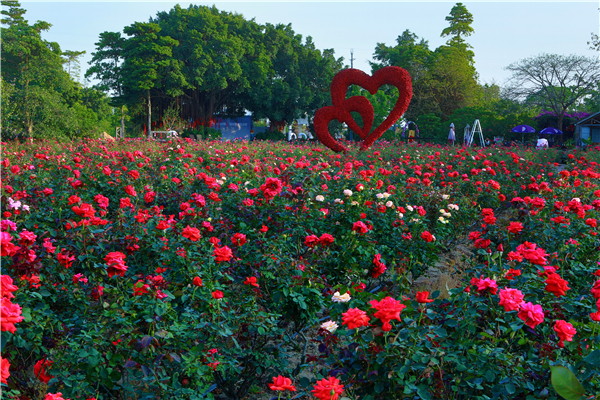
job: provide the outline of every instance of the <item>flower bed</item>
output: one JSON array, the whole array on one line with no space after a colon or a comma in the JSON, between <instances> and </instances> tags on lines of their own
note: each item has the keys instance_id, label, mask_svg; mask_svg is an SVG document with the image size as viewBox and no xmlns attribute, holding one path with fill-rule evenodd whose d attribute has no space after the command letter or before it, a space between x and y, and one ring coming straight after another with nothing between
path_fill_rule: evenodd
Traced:
<instances>
[{"instance_id":1,"label":"flower bed","mask_svg":"<svg viewBox=\"0 0 600 400\"><path fill-rule=\"evenodd\" d=\"M1 378L7 398L38 399L228 398L232 399L284 397L331 399L520 399L559 398L558 394L595 395L600 391L600 240L597 227L600 216L600 152L568 153L566 168L558 173L555 162L563 156L555 150L467 149L381 143L366 151L337 155L318 145L176 141L167 143L127 140L118 142L86 141L67 143L4 144L2 158L2 341ZM469 237L474 255L461 266L462 287L448 288L449 296L413 290L412 283L441 257L461 234Z\"/></svg>"}]
</instances>

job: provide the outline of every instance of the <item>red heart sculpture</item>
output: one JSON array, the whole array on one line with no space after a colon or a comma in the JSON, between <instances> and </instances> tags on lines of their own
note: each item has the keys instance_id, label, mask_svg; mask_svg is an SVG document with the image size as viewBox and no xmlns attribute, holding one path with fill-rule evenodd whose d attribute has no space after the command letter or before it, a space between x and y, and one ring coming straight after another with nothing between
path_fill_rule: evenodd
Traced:
<instances>
[{"instance_id":1,"label":"red heart sculpture","mask_svg":"<svg viewBox=\"0 0 600 400\"><path fill-rule=\"evenodd\" d=\"M343 101L341 105L324 107L317 110L314 117L314 127L316 135L319 141L336 152L345 152L348 150L330 135L328 124L334 119L342 122L346 122L349 128L358 134L363 139L368 135L371 129L374 117L374 113L373 106L367 98L360 96L355 96ZM358 112L361 116L364 124L362 130L357 124L351 114L352 111Z\"/></svg>"},{"instance_id":2,"label":"red heart sculpture","mask_svg":"<svg viewBox=\"0 0 600 400\"><path fill-rule=\"evenodd\" d=\"M328 129L328 123L333 119L344 122L363 139L361 146L363 150L368 148L406 111L412 97L412 84L410 76L404 68L389 66L378 70L371 76L357 69L348 69L340 71L332 80L331 88L332 106L327 107L317 110L314 120L315 132L319 140L326 146L336 152L347 151L347 149L332 138ZM360 86L367 90L374 95L382 85L387 84L397 87L399 92L398 100L387 118L369 134L373 118L373 108L368 99L357 95L345 100L348 87L353 84ZM366 124L360 130L350 113L352 111L359 112ZM370 124L366 123L365 117L370 118ZM363 98L367 101L357 100ZM325 109L322 113L318 112Z\"/></svg>"}]
</instances>

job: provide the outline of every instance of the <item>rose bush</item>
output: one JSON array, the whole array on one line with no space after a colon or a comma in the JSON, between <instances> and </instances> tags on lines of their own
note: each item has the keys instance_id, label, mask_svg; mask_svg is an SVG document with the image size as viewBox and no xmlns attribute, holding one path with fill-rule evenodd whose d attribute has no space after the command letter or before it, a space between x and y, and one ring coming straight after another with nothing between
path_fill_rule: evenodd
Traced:
<instances>
[{"instance_id":1,"label":"rose bush","mask_svg":"<svg viewBox=\"0 0 600 400\"><path fill-rule=\"evenodd\" d=\"M127 139L120 142L87 141L64 143L2 144L2 215L0 243L2 261L1 322L2 335L1 382L9 398L35 399L59 395L65 398L212 398L217 392L236 400L253 393L273 396L268 384L299 396L325 398L328 390L339 398L559 398L550 381L551 368L562 364L577 377L588 396L600 391L600 305L600 245L597 222L600 217L599 152L571 152L563 171L556 169L557 150L467 149L378 143L370 150L340 155L314 145L178 141L163 143ZM438 293L415 293L411 284L462 238L471 242L473 256L465 263L461 288L449 288L450 295L441 299ZM308 350L312 341L318 342L317 351Z\"/></svg>"}]
</instances>

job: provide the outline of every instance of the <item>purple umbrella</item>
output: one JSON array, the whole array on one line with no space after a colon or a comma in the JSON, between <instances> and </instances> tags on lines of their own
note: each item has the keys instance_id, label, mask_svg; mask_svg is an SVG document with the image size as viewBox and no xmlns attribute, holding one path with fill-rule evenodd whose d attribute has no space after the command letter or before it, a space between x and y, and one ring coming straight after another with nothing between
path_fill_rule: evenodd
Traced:
<instances>
[{"instance_id":1,"label":"purple umbrella","mask_svg":"<svg viewBox=\"0 0 600 400\"><path fill-rule=\"evenodd\" d=\"M511 130L511 132L524 133L535 133L536 131L533 127L526 125L518 125Z\"/></svg>"},{"instance_id":2,"label":"purple umbrella","mask_svg":"<svg viewBox=\"0 0 600 400\"><path fill-rule=\"evenodd\" d=\"M550 127L546 127L548 128L545 128L539 132L540 134L557 135L563 134L563 132L556 128Z\"/></svg>"}]
</instances>

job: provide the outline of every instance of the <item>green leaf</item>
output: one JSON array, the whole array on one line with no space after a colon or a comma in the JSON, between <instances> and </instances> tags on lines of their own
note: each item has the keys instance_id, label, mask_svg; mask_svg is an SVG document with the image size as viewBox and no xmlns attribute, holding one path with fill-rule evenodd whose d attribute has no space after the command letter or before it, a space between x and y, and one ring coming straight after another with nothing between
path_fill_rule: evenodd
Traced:
<instances>
[{"instance_id":1,"label":"green leaf","mask_svg":"<svg viewBox=\"0 0 600 400\"><path fill-rule=\"evenodd\" d=\"M31 308L23 308L22 310L22 314L21 314L24 319L25 322L31 322L32 318L31 313Z\"/></svg>"},{"instance_id":2,"label":"green leaf","mask_svg":"<svg viewBox=\"0 0 600 400\"><path fill-rule=\"evenodd\" d=\"M431 399L431 395L429 391L428 390L427 386L422 384L423 385L419 385L417 389L417 394L424 400L429 400Z\"/></svg>"},{"instance_id":3,"label":"green leaf","mask_svg":"<svg viewBox=\"0 0 600 400\"><path fill-rule=\"evenodd\" d=\"M600 368L600 350L593 350L588 356L583 359L586 363L590 364L598 368Z\"/></svg>"},{"instance_id":4,"label":"green leaf","mask_svg":"<svg viewBox=\"0 0 600 400\"><path fill-rule=\"evenodd\" d=\"M551 383L556 392L562 397L567 400L578 400L585 395L585 390L575 375L567 368L563 366L551 366Z\"/></svg>"},{"instance_id":5,"label":"green leaf","mask_svg":"<svg viewBox=\"0 0 600 400\"><path fill-rule=\"evenodd\" d=\"M505 384L505 388L509 394L514 394L516 390L515 385L513 383L509 382Z\"/></svg>"}]
</instances>

